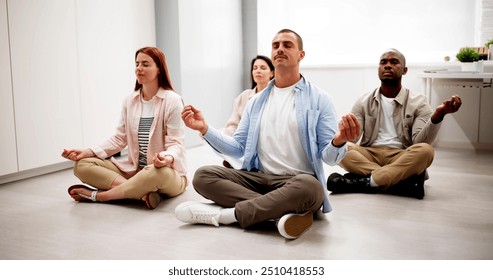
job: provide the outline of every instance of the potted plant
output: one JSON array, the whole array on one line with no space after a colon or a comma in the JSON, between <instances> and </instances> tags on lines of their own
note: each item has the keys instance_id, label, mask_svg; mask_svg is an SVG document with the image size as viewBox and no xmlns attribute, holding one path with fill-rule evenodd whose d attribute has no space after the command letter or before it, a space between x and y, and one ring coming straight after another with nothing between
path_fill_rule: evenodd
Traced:
<instances>
[{"instance_id":1,"label":"potted plant","mask_svg":"<svg viewBox=\"0 0 493 280\"><path fill-rule=\"evenodd\" d=\"M462 62L461 67L462 65L462 71L476 71L476 67L474 63L475 62L479 60L480 55L478 52L471 48L463 48L456 54L456 58L461 62Z\"/></svg>"},{"instance_id":2,"label":"potted plant","mask_svg":"<svg viewBox=\"0 0 493 280\"><path fill-rule=\"evenodd\" d=\"M493 42L493 39L489 40L486 44L485 42L485 46L489 48L491 44L492 46Z\"/></svg>"},{"instance_id":3,"label":"potted plant","mask_svg":"<svg viewBox=\"0 0 493 280\"><path fill-rule=\"evenodd\" d=\"M488 49L488 58L486 59L491 60L493 59L493 39L489 40L485 45Z\"/></svg>"}]
</instances>

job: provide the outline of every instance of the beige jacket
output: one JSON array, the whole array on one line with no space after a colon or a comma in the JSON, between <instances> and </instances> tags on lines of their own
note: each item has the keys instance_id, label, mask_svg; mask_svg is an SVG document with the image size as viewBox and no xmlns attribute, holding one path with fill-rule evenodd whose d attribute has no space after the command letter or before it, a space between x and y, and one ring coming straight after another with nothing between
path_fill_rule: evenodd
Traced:
<instances>
[{"instance_id":1,"label":"beige jacket","mask_svg":"<svg viewBox=\"0 0 493 280\"><path fill-rule=\"evenodd\" d=\"M396 105L394 109L393 120L397 134L400 135L401 142L405 148L417 143L425 143L432 144L436 138L440 125L431 123L431 116L433 112L425 97L420 94L416 94L403 87L395 99ZM372 146L377 136L379 130L381 114L380 93L380 88L379 88L360 97L353 106L352 111L357 117L360 122L362 132L360 142L360 146Z\"/></svg>"}]
</instances>

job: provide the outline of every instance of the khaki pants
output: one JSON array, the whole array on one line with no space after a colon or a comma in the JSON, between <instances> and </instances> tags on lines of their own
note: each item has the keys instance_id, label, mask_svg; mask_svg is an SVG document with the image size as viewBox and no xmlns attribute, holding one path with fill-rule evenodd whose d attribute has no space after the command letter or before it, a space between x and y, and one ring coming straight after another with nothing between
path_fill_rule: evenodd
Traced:
<instances>
[{"instance_id":1,"label":"khaki pants","mask_svg":"<svg viewBox=\"0 0 493 280\"><path fill-rule=\"evenodd\" d=\"M235 213L239 223L242 228L272 219L277 219L288 213L303 213L309 211L315 212L320 209L324 199L324 192L319 181L314 176L305 174L293 176L269 175L258 172L251 172L215 166L203 166L196 171L193 181L194 188L199 194L221 206L229 208L235 207Z\"/></svg>"},{"instance_id":2,"label":"khaki pants","mask_svg":"<svg viewBox=\"0 0 493 280\"><path fill-rule=\"evenodd\" d=\"M375 183L384 188L394 185L402 180L414 175L420 174L426 170L432 163L434 156L434 150L431 145L424 143L415 144L405 149L382 147L363 147L353 143L348 143L348 153L339 165L347 171L355 174L367 176L372 176Z\"/></svg>"},{"instance_id":3,"label":"khaki pants","mask_svg":"<svg viewBox=\"0 0 493 280\"><path fill-rule=\"evenodd\" d=\"M95 157L82 159L76 162L74 168L74 174L83 182L102 190L109 190L114 180L120 175L128 180L120 185L124 194L125 198L134 199L138 199L151 192L158 192L169 197L174 197L184 192L187 184L187 180L185 176L181 176L173 169L168 167L156 168L151 164L142 169L132 174L128 174L121 171L109 160L102 160Z\"/></svg>"}]
</instances>

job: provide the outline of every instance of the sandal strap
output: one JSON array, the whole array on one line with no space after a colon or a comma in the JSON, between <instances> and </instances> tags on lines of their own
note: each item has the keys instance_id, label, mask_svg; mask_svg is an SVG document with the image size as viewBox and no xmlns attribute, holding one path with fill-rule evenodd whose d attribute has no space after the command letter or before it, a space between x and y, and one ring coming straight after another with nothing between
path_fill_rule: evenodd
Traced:
<instances>
[{"instance_id":1,"label":"sandal strap","mask_svg":"<svg viewBox=\"0 0 493 280\"><path fill-rule=\"evenodd\" d=\"M99 191L93 191L91 194L91 198L90 199L94 202L98 201L96 200L96 196L98 192Z\"/></svg>"},{"instance_id":2,"label":"sandal strap","mask_svg":"<svg viewBox=\"0 0 493 280\"><path fill-rule=\"evenodd\" d=\"M77 194L82 197L90 200L94 202L98 201L96 200L96 196L98 192L99 191L93 191L91 194L91 196L89 196L82 194Z\"/></svg>"}]
</instances>

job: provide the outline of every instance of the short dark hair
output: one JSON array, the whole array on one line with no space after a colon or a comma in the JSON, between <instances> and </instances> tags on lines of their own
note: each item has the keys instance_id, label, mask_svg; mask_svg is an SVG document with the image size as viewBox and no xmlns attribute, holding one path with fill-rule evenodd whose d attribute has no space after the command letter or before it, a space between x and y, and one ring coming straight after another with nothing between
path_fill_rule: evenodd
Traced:
<instances>
[{"instance_id":1,"label":"short dark hair","mask_svg":"<svg viewBox=\"0 0 493 280\"><path fill-rule=\"evenodd\" d=\"M291 33L295 35L297 39L299 47L299 50L303 50L303 41L300 35L294 31L290 29L282 29L276 34L285 33Z\"/></svg>"},{"instance_id":2,"label":"short dark hair","mask_svg":"<svg viewBox=\"0 0 493 280\"><path fill-rule=\"evenodd\" d=\"M265 61L269 67L271 71L275 71L274 65L273 64L270 58L267 57L262 55L257 55L256 57L251 60L250 75L251 80L252 84L252 89L256 87L257 84L254 79L252 74L255 61L260 60L258 59Z\"/></svg>"}]
</instances>

